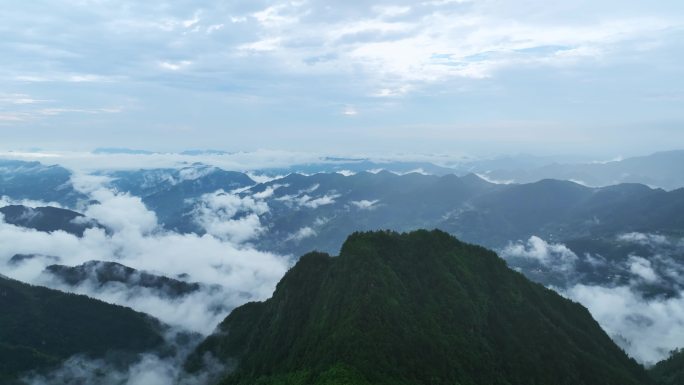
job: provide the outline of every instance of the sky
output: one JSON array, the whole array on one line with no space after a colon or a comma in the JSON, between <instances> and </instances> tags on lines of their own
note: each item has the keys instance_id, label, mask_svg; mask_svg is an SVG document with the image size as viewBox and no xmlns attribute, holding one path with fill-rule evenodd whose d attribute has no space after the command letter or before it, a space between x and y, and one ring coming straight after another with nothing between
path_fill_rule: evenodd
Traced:
<instances>
[{"instance_id":1,"label":"sky","mask_svg":"<svg viewBox=\"0 0 684 385\"><path fill-rule=\"evenodd\" d=\"M578 153L629 156L684 147L684 3L677 0L646 1L450 0L405 1L311 0L281 1L193 1L65 0L58 2L36 0L28 2L3 1L0 28L0 150L87 150L99 147L142 148L157 151L178 151L191 148L252 151L259 149L345 153L372 152L465 152L485 155L526 152L536 154Z\"/></svg>"}]
</instances>

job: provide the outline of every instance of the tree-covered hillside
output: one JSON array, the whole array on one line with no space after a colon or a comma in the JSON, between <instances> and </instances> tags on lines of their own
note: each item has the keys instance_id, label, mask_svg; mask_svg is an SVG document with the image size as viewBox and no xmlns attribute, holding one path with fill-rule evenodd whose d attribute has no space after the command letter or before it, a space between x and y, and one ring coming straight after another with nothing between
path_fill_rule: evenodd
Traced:
<instances>
[{"instance_id":1,"label":"tree-covered hillside","mask_svg":"<svg viewBox=\"0 0 684 385\"><path fill-rule=\"evenodd\" d=\"M202 343L187 365L190 370L200 370L207 353L211 353L225 363L237 365L223 384L343 384L576 385L641 385L651 383L645 370L616 346L583 306L572 302L510 270L496 254L484 248L463 243L442 231L421 231L403 234L388 232L356 233L349 237L337 258L320 253L308 253L282 278L271 300L247 304L233 311L219 327L218 331Z\"/></svg>"},{"instance_id":2,"label":"tree-covered hillside","mask_svg":"<svg viewBox=\"0 0 684 385\"><path fill-rule=\"evenodd\" d=\"M151 317L124 307L109 304L87 297L29 285L0 276L0 383L5 383L26 371L50 368L74 354L82 354L94 357L134 354L162 347L164 341L162 335L163 325Z\"/></svg>"},{"instance_id":3,"label":"tree-covered hillside","mask_svg":"<svg viewBox=\"0 0 684 385\"><path fill-rule=\"evenodd\" d=\"M684 350L675 350L669 358L658 363L650 369L652 376L656 381L658 385L679 385L684 384Z\"/></svg>"}]
</instances>

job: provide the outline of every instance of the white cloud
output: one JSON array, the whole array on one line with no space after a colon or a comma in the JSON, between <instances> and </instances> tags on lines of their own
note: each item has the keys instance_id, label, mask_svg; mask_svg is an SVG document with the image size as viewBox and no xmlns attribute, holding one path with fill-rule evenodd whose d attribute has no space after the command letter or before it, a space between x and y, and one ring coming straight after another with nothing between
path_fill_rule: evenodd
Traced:
<instances>
[{"instance_id":1,"label":"white cloud","mask_svg":"<svg viewBox=\"0 0 684 385\"><path fill-rule=\"evenodd\" d=\"M155 213L147 209L140 198L126 194L118 194L106 189L100 189L95 191L91 192L91 196L99 202L88 207L84 213L88 217L95 219L100 223L118 232L130 231L142 234L149 234L157 229L157 218Z\"/></svg>"},{"instance_id":2,"label":"white cloud","mask_svg":"<svg viewBox=\"0 0 684 385\"><path fill-rule=\"evenodd\" d=\"M290 235L286 238L286 241L297 241L317 235L317 232L312 228L307 226L307 227L300 228L298 231Z\"/></svg>"},{"instance_id":3,"label":"white cloud","mask_svg":"<svg viewBox=\"0 0 684 385\"><path fill-rule=\"evenodd\" d=\"M222 24L217 24L211 25L207 27L206 33L209 34L216 32L223 29L225 26L225 24L220 23Z\"/></svg>"},{"instance_id":4,"label":"white cloud","mask_svg":"<svg viewBox=\"0 0 684 385\"><path fill-rule=\"evenodd\" d=\"M198 24L201 20L199 16L199 12L196 12L193 16L192 18L184 20L181 23L184 28L188 29L193 27Z\"/></svg>"},{"instance_id":5,"label":"white cloud","mask_svg":"<svg viewBox=\"0 0 684 385\"><path fill-rule=\"evenodd\" d=\"M519 242L515 243L511 243L501 251L501 255L504 259L511 258L522 258L536 261L545 266L560 271L569 271L573 269L578 260L578 256L563 244L549 243L536 236L531 236L526 243Z\"/></svg>"},{"instance_id":6,"label":"white cloud","mask_svg":"<svg viewBox=\"0 0 684 385\"><path fill-rule=\"evenodd\" d=\"M490 183L499 184L511 184L516 182L513 180L500 180L494 179L490 177L485 173L477 173L474 175L476 175L480 178Z\"/></svg>"},{"instance_id":7,"label":"white cloud","mask_svg":"<svg viewBox=\"0 0 684 385\"><path fill-rule=\"evenodd\" d=\"M412 8L408 6L375 6L371 9L381 17L386 18L390 18L398 16L407 14Z\"/></svg>"},{"instance_id":8,"label":"white cloud","mask_svg":"<svg viewBox=\"0 0 684 385\"><path fill-rule=\"evenodd\" d=\"M636 256L630 256L628 260L629 269L631 273L637 276L645 281L645 282L652 283L659 281L659 277L653 268L650 261L644 258Z\"/></svg>"},{"instance_id":9,"label":"white cloud","mask_svg":"<svg viewBox=\"0 0 684 385\"><path fill-rule=\"evenodd\" d=\"M208 175L212 173L217 171L217 167L211 167L200 165L193 165L195 166L181 168L178 173L181 181L190 180L195 180Z\"/></svg>"},{"instance_id":10,"label":"white cloud","mask_svg":"<svg viewBox=\"0 0 684 385\"><path fill-rule=\"evenodd\" d=\"M594 317L614 340L624 348L631 356L644 363L651 364L666 358L671 350L684 346L684 299L680 296L665 299L657 298L647 300L627 286L611 287L591 286L579 284L569 289L564 294L570 298L581 303L588 308Z\"/></svg>"},{"instance_id":11,"label":"white cloud","mask_svg":"<svg viewBox=\"0 0 684 385\"><path fill-rule=\"evenodd\" d=\"M205 194L198 201L193 211L194 219L208 234L240 244L257 237L264 232L259 216L269 211L268 205L257 197L248 196L244 197L220 190L213 193Z\"/></svg>"},{"instance_id":12,"label":"white cloud","mask_svg":"<svg viewBox=\"0 0 684 385\"><path fill-rule=\"evenodd\" d=\"M641 233L635 232L620 234L617 238L619 241L635 243L643 245L664 245L668 243L668 241L666 237L662 235Z\"/></svg>"},{"instance_id":13,"label":"white cloud","mask_svg":"<svg viewBox=\"0 0 684 385\"><path fill-rule=\"evenodd\" d=\"M57 282L46 280L42 272L46 266L56 262L49 258L34 258L12 265L6 264L14 254L34 254L58 257L61 264L75 266L91 260L114 261L136 269L172 277L187 274L187 281L200 282L206 285L201 291L176 300L160 297L145 289L110 285L95 287L86 283L70 290L146 312L168 323L203 333L209 333L230 309L247 301L267 298L289 266L287 258L254 249L240 243L252 236L258 224L239 221L222 227L220 220L246 209L253 214L266 212L267 207L263 202L219 192L202 197L201 204L207 211L216 210L213 222L204 216L215 235L180 234L161 230L156 222L156 216L144 206L138 197L116 193L102 188L108 178L80 176L74 178L74 185L97 201L85 207L85 213L112 228L113 232L109 235L103 229L88 229L81 238L59 231L45 233L0 222L0 264L5 275L26 282L50 285L62 289L68 289Z\"/></svg>"},{"instance_id":14,"label":"white cloud","mask_svg":"<svg viewBox=\"0 0 684 385\"><path fill-rule=\"evenodd\" d=\"M342 114L345 116L350 117L357 116L359 113L357 109L355 107L351 106L347 106L343 109Z\"/></svg>"},{"instance_id":15,"label":"white cloud","mask_svg":"<svg viewBox=\"0 0 684 385\"><path fill-rule=\"evenodd\" d=\"M338 194L327 194L323 196L314 198L306 194L297 199L296 201L299 206L307 207L308 208L315 209L321 206L328 205L335 203L336 198L341 196Z\"/></svg>"},{"instance_id":16,"label":"white cloud","mask_svg":"<svg viewBox=\"0 0 684 385\"><path fill-rule=\"evenodd\" d=\"M174 71L178 71L192 65L192 61L186 60L183 60L174 62L168 61L162 61L158 63L159 67L166 70Z\"/></svg>"},{"instance_id":17,"label":"white cloud","mask_svg":"<svg viewBox=\"0 0 684 385\"><path fill-rule=\"evenodd\" d=\"M515 258L537 262L545 270L542 274L561 273L563 278L553 289L587 307L592 315L614 340L630 355L642 363L651 364L666 358L671 350L684 346L684 292L680 283L683 271L679 256L683 248L678 239L669 240L637 233L619 236L620 241L644 244L653 247L648 256L625 255L623 259L607 259L599 255L585 254L580 258L564 245L549 243L538 237L531 237L528 241L509 244L500 254L506 261L515 262ZM584 269L591 269L594 273L603 271L605 275L596 283L596 275L584 282ZM519 268L530 276L536 276L541 272L534 266ZM524 264L513 263L519 267Z\"/></svg>"},{"instance_id":18,"label":"white cloud","mask_svg":"<svg viewBox=\"0 0 684 385\"><path fill-rule=\"evenodd\" d=\"M256 19L260 24L266 27L277 28L296 23L299 19L296 13L297 8L302 6L303 2L290 1L270 6L260 11L253 13L252 17Z\"/></svg>"},{"instance_id":19,"label":"white cloud","mask_svg":"<svg viewBox=\"0 0 684 385\"><path fill-rule=\"evenodd\" d=\"M26 105L42 103L49 102L49 100L36 99L28 95L24 94L0 94L0 104L6 103L9 104L22 105Z\"/></svg>"},{"instance_id":20,"label":"white cloud","mask_svg":"<svg viewBox=\"0 0 684 385\"><path fill-rule=\"evenodd\" d=\"M282 38L278 37L274 37L270 38L267 38L252 42L240 45L237 49L245 51L262 52L276 51L281 45Z\"/></svg>"},{"instance_id":21,"label":"white cloud","mask_svg":"<svg viewBox=\"0 0 684 385\"><path fill-rule=\"evenodd\" d=\"M3 207L11 205L21 205L32 208L49 206L61 208L63 207L57 202L48 202L35 200L25 199L18 199L20 200L13 199L7 196L0 196L0 207Z\"/></svg>"},{"instance_id":22,"label":"white cloud","mask_svg":"<svg viewBox=\"0 0 684 385\"><path fill-rule=\"evenodd\" d=\"M351 201L350 203L359 209L364 210L370 210L376 208L374 207L378 207L374 205L380 200L362 200L358 201Z\"/></svg>"}]
</instances>

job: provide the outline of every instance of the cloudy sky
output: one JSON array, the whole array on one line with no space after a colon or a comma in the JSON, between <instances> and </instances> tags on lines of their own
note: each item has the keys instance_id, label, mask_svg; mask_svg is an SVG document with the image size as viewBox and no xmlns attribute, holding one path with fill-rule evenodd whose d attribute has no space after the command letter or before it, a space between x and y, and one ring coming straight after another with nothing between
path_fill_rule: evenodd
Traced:
<instances>
[{"instance_id":1,"label":"cloudy sky","mask_svg":"<svg viewBox=\"0 0 684 385\"><path fill-rule=\"evenodd\" d=\"M629 155L684 147L684 4L680 1L587 0L565 1L531 0L324 1L310 0L282 1L197 1L60 0L59 1L3 2L0 29L0 130L3 149L86 149L119 146L166 151L193 148L248 150L263 148L304 151L438 151L564 153L590 152Z\"/></svg>"}]
</instances>

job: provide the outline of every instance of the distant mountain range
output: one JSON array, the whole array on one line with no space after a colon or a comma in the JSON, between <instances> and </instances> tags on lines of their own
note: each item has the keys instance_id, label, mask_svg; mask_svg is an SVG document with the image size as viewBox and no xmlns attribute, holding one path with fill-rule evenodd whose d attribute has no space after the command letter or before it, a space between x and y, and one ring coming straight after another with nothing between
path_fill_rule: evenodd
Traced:
<instances>
[{"instance_id":1,"label":"distant mountain range","mask_svg":"<svg viewBox=\"0 0 684 385\"><path fill-rule=\"evenodd\" d=\"M681 171L684 164L684 150L661 152L650 155L606 162L594 163L552 163L526 168L490 168L488 171L479 166L477 171L482 173L492 180L509 181L520 183L527 183L549 178L575 181L591 186L605 186L623 183L638 183L670 190L684 187L684 177Z\"/></svg>"},{"instance_id":2,"label":"distant mountain range","mask_svg":"<svg viewBox=\"0 0 684 385\"><path fill-rule=\"evenodd\" d=\"M548 180L524 184L494 184L472 174L461 177L451 174L441 176L412 173L400 175L386 171L356 173L349 175L338 173L292 174L259 184L246 174L203 165L194 165L178 169L162 169L112 172L110 187L118 191L140 196L145 204L155 212L163 227L177 232L205 234L207 229L198 214L209 199L228 199L231 203L245 206L211 208L210 214L228 215L217 221L238 220L252 214L248 210L263 207L258 213L259 229L251 243L263 250L296 256L315 249L335 255L350 232L385 229L408 231L420 228L440 228L464 240L500 250L513 242L524 241L535 235L549 242L566 243L578 256L577 268L583 283L625 282L629 277L624 263L633 250L626 250L624 242L615 241L622 234L634 232L653 233L676 238L684 236L684 189L667 191L638 184L624 184L599 188L591 188L570 181ZM0 208L8 223L44 231L62 230L80 236L86 228L102 226L76 212L57 208L32 208L17 205ZM574 282L527 260L511 258L508 262L536 281L561 287ZM650 286L648 292L673 295L677 282L662 281L660 287ZM608 263L597 267L587 255L610 257ZM219 190L224 196L214 195Z\"/></svg>"},{"instance_id":3,"label":"distant mountain range","mask_svg":"<svg viewBox=\"0 0 684 385\"><path fill-rule=\"evenodd\" d=\"M548 180L522 185L498 185L487 182L472 174L462 177L451 175L440 177L417 174L398 175L386 172L376 174L360 173L346 177L339 174L292 175L255 186L243 192L242 196L268 195L265 199L271 209L262 216L269 229L268 236L256 242L267 250L296 254L315 249L331 253L337 251L347 233L357 230L375 230L385 228L402 231L420 228L441 228L465 240L496 248L502 247L511 241L527 239L533 234L555 242L588 237L610 237L621 232L640 231L682 234L684 218L671 213L684 211L684 189L668 192L639 185L626 184L601 188L590 188L571 182ZM303 229L310 229L304 236L296 236Z\"/></svg>"}]
</instances>

